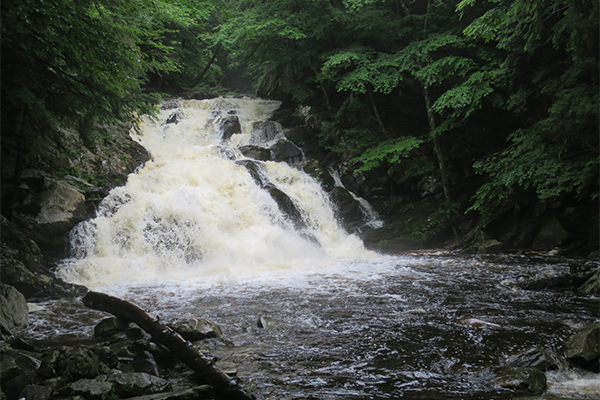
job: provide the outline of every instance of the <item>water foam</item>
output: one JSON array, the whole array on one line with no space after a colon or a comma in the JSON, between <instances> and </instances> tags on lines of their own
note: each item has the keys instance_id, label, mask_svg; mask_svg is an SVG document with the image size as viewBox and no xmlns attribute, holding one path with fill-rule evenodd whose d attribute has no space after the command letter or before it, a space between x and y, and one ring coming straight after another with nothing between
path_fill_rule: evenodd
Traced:
<instances>
[{"instance_id":1,"label":"water foam","mask_svg":"<svg viewBox=\"0 0 600 400\"><path fill-rule=\"evenodd\" d=\"M288 195L300 212L309 234L302 232L282 213L269 193L258 185L245 167L236 163L235 159L244 158L236 147L256 141L256 125L269 117L279 104L273 101L220 98L200 101L180 101L178 109L162 110L157 119L145 117L131 136L150 152L152 160L129 178L125 186L113 190L101 204L96 218L79 224L71 234L72 257L59 265L58 274L61 278L93 287L122 283L184 280L213 276L238 276L267 271L312 268L335 264L336 260L374 257L373 253L366 251L358 238L345 232L336 221L331 203L317 182L306 174L284 163L268 162L264 164L267 177L275 187ZM228 141L223 141L219 127L220 121L232 115L238 116L242 132ZM175 114L178 123L167 123ZM269 133L264 140L273 141Z\"/></svg>"}]
</instances>

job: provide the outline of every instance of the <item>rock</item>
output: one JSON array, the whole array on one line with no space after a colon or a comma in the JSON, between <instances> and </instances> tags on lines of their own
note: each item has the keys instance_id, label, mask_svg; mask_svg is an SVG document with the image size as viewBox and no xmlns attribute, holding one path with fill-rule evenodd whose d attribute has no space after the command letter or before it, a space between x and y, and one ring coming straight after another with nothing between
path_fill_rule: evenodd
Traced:
<instances>
[{"instance_id":1,"label":"rock","mask_svg":"<svg viewBox=\"0 0 600 400\"><path fill-rule=\"evenodd\" d=\"M59 364L61 353L56 348L46 353L43 357L41 361L41 365L37 372L38 375L43 378L52 378L58 376Z\"/></svg>"},{"instance_id":2,"label":"rock","mask_svg":"<svg viewBox=\"0 0 600 400\"><path fill-rule=\"evenodd\" d=\"M361 209L360 203L343 187L335 187L330 191L329 196L335 206L336 215L344 228L350 232L356 232L365 223L364 218L364 214Z\"/></svg>"},{"instance_id":3,"label":"rock","mask_svg":"<svg viewBox=\"0 0 600 400\"><path fill-rule=\"evenodd\" d=\"M259 328L267 329L271 329L276 328L277 324L276 320L268 316L262 315L258 317L257 326Z\"/></svg>"},{"instance_id":4,"label":"rock","mask_svg":"<svg viewBox=\"0 0 600 400\"><path fill-rule=\"evenodd\" d=\"M0 381L3 390L9 399L18 397L22 390L36 378L36 371L40 364L39 360L32 357L25 353L8 348L2 350L0 360Z\"/></svg>"},{"instance_id":5,"label":"rock","mask_svg":"<svg viewBox=\"0 0 600 400\"><path fill-rule=\"evenodd\" d=\"M302 170L309 175L318 181L325 190L329 193L335 186L335 179L327 169L327 168L317 161L315 160L307 160L302 163Z\"/></svg>"},{"instance_id":6,"label":"rock","mask_svg":"<svg viewBox=\"0 0 600 400\"><path fill-rule=\"evenodd\" d=\"M81 396L87 400L108 400L115 397L114 396L113 384L103 379L82 379L68 384L59 391L60 395L65 396Z\"/></svg>"},{"instance_id":7,"label":"rock","mask_svg":"<svg viewBox=\"0 0 600 400\"><path fill-rule=\"evenodd\" d=\"M149 375L160 376L157 363L153 355L148 351L146 350L142 352L135 355L132 363L133 367L136 372L143 372L149 374Z\"/></svg>"},{"instance_id":8,"label":"rock","mask_svg":"<svg viewBox=\"0 0 600 400\"><path fill-rule=\"evenodd\" d=\"M16 289L12 286L0 283L0 338L4 340L16 332L26 327L28 322L28 309L25 297Z\"/></svg>"},{"instance_id":9,"label":"rock","mask_svg":"<svg viewBox=\"0 0 600 400\"><path fill-rule=\"evenodd\" d=\"M251 132L250 145L266 145L276 140L283 138L283 131L281 126L278 122L272 121L259 121L253 123Z\"/></svg>"},{"instance_id":10,"label":"rock","mask_svg":"<svg viewBox=\"0 0 600 400\"><path fill-rule=\"evenodd\" d=\"M533 348L525 352L511 357L507 361L507 365L511 367L531 367L539 369L543 371L558 369L563 364L557 355L551 352L541 348Z\"/></svg>"},{"instance_id":11,"label":"rock","mask_svg":"<svg viewBox=\"0 0 600 400\"><path fill-rule=\"evenodd\" d=\"M138 395L158 393L167 391L171 388L171 384L166 380L141 372L133 372L131 373L125 373L117 374L107 377L107 381L113 384L116 393L121 396L125 397L140 396Z\"/></svg>"},{"instance_id":12,"label":"rock","mask_svg":"<svg viewBox=\"0 0 600 400\"><path fill-rule=\"evenodd\" d=\"M109 337L115 334L125 332L129 326L129 322L125 320L115 317L109 317L100 321L94 328L94 336L97 338L102 338Z\"/></svg>"},{"instance_id":13,"label":"rock","mask_svg":"<svg viewBox=\"0 0 600 400\"><path fill-rule=\"evenodd\" d=\"M501 252L503 248L503 243L497 240L493 239L489 240L487 240L482 243L478 248L477 252L480 254L497 254Z\"/></svg>"},{"instance_id":14,"label":"rock","mask_svg":"<svg viewBox=\"0 0 600 400\"><path fill-rule=\"evenodd\" d=\"M61 236L72 228L77 223L87 218L89 215L85 201L85 195L65 181L58 181L50 180L46 184L47 190L41 194L41 209L35 220L45 231L49 235L56 235Z\"/></svg>"},{"instance_id":15,"label":"rock","mask_svg":"<svg viewBox=\"0 0 600 400\"><path fill-rule=\"evenodd\" d=\"M44 386L38 385L27 385L21 392L20 397L27 400L46 400L50 399L53 391L51 387Z\"/></svg>"},{"instance_id":16,"label":"rock","mask_svg":"<svg viewBox=\"0 0 600 400\"><path fill-rule=\"evenodd\" d=\"M218 324L205 318L190 318L189 319L177 322L171 327L176 331L186 340L195 341L209 338L222 337L222 331Z\"/></svg>"},{"instance_id":17,"label":"rock","mask_svg":"<svg viewBox=\"0 0 600 400\"><path fill-rule=\"evenodd\" d=\"M99 347L95 347L91 350L98 356L100 362L104 364L109 368L117 368L119 360L117 355L110 347L106 346L101 346Z\"/></svg>"},{"instance_id":18,"label":"rock","mask_svg":"<svg viewBox=\"0 0 600 400\"><path fill-rule=\"evenodd\" d=\"M235 134L241 134L241 126L239 121L239 117L235 115L231 115L222 119L219 124L222 132L222 140L224 141L228 140Z\"/></svg>"},{"instance_id":19,"label":"rock","mask_svg":"<svg viewBox=\"0 0 600 400\"><path fill-rule=\"evenodd\" d=\"M171 392L146 395L142 396L129 398L128 400L192 400L213 399L214 387L207 385L203 385L198 387Z\"/></svg>"},{"instance_id":20,"label":"rock","mask_svg":"<svg viewBox=\"0 0 600 400\"><path fill-rule=\"evenodd\" d=\"M262 163L252 160L237 160L236 164L244 166L255 182L259 187L263 188L270 183L267 176L266 172Z\"/></svg>"},{"instance_id":21,"label":"rock","mask_svg":"<svg viewBox=\"0 0 600 400\"><path fill-rule=\"evenodd\" d=\"M291 142L285 139L282 139L269 147L271 154L271 159L275 161L284 162L291 164L304 160L304 155L301 149L299 148Z\"/></svg>"},{"instance_id":22,"label":"rock","mask_svg":"<svg viewBox=\"0 0 600 400\"><path fill-rule=\"evenodd\" d=\"M239 146L240 151L245 157L249 158L262 161L267 161L271 160L271 151L263 147L252 145Z\"/></svg>"},{"instance_id":23,"label":"rock","mask_svg":"<svg viewBox=\"0 0 600 400\"><path fill-rule=\"evenodd\" d=\"M68 374L75 379L86 378L94 378L100 374L100 366L99 357L90 350L82 348L74 348L72 349L67 349L61 356L59 365L60 363L61 370Z\"/></svg>"},{"instance_id":24,"label":"rock","mask_svg":"<svg viewBox=\"0 0 600 400\"><path fill-rule=\"evenodd\" d=\"M585 293L596 295L600 295L600 270L596 270L592 276L579 288L579 290Z\"/></svg>"},{"instance_id":25,"label":"rock","mask_svg":"<svg viewBox=\"0 0 600 400\"><path fill-rule=\"evenodd\" d=\"M546 222L539 231L532 244L532 248L543 249L547 249L561 246L570 235L563 227L557 218L551 217Z\"/></svg>"},{"instance_id":26,"label":"rock","mask_svg":"<svg viewBox=\"0 0 600 400\"><path fill-rule=\"evenodd\" d=\"M566 344L566 358L572 363L585 369L596 372L600 371L599 356L600 328L600 323L594 323L579 331L568 340Z\"/></svg>"},{"instance_id":27,"label":"rock","mask_svg":"<svg viewBox=\"0 0 600 400\"><path fill-rule=\"evenodd\" d=\"M293 223L296 229L300 230L306 228L306 224L303 219L302 215L297 207L289 196L271 184L268 184L265 188L269 193L278 206L280 211Z\"/></svg>"},{"instance_id":28,"label":"rock","mask_svg":"<svg viewBox=\"0 0 600 400\"><path fill-rule=\"evenodd\" d=\"M496 378L493 380L495 385L505 389L509 389L514 392L520 393L537 394L542 394L547 388L547 380L545 374L537 368L507 367L496 370Z\"/></svg>"}]
</instances>

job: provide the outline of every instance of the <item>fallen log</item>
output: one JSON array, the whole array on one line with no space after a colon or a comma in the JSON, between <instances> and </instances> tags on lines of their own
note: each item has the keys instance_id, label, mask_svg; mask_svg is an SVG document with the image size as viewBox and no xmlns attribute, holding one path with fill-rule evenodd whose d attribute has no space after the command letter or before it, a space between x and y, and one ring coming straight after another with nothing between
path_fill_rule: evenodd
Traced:
<instances>
[{"instance_id":1,"label":"fallen log","mask_svg":"<svg viewBox=\"0 0 600 400\"><path fill-rule=\"evenodd\" d=\"M197 373L202 383L208 384L214 387L217 392L228 397L226 399L245 400L256 399L253 395L247 394L239 387L237 382L229 377L201 352L171 328L163 324L136 305L127 301L102 293L90 291L82 299L84 305L90 308L109 313L135 323L149 334L158 342L167 348L192 370Z\"/></svg>"}]
</instances>

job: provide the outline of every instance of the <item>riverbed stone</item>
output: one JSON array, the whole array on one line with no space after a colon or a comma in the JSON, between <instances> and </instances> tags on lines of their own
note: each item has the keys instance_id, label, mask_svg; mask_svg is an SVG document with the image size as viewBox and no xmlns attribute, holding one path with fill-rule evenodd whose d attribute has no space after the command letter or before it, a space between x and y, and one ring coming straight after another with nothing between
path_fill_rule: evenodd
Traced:
<instances>
[{"instance_id":1,"label":"riverbed stone","mask_svg":"<svg viewBox=\"0 0 600 400\"><path fill-rule=\"evenodd\" d=\"M53 349L44 354L41 361L41 365L37 372L40 377L45 378L52 378L58 375L59 364L61 355L60 351L57 349Z\"/></svg>"},{"instance_id":2,"label":"riverbed stone","mask_svg":"<svg viewBox=\"0 0 600 400\"><path fill-rule=\"evenodd\" d=\"M15 350L10 348L6 348L1 351L0 358L0 383L5 394L10 398L17 398L21 391L36 378L36 370L40 365L40 361L34 358L25 352Z\"/></svg>"},{"instance_id":3,"label":"riverbed stone","mask_svg":"<svg viewBox=\"0 0 600 400\"><path fill-rule=\"evenodd\" d=\"M54 180L46 177L47 181L44 185L48 188L41 194L41 208L35 219L48 235L56 235L60 236L71 229L76 224L89 216L85 200L84 194L64 180Z\"/></svg>"},{"instance_id":4,"label":"riverbed stone","mask_svg":"<svg viewBox=\"0 0 600 400\"><path fill-rule=\"evenodd\" d=\"M46 400L50 399L53 391L51 387L39 385L28 385L21 391L20 398L28 400Z\"/></svg>"},{"instance_id":5,"label":"riverbed stone","mask_svg":"<svg viewBox=\"0 0 600 400\"><path fill-rule=\"evenodd\" d=\"M269 149L263 147L252 145L245 145L239 147L240 152L246 157L249 158L262 161L267 161L271 160L271 153Z\"/></svg>"},{"instance_id":6,"label":"riverbed stone","mask_svg":"<svg viewBox=\"0 0 600 400\"><path fill-rule=\"evenodd\" d=\"M62 368L61 369L75 379L86 378L94 378L100 374L100 364L98 356L90 350L83 348L72 348L66 350L61 356L60 364Z\"/></svg>"},{"instance_id":7,"label":"riverbed stone","mask_svg":"<svg viewBox=\"0 0 600 400\"><path fill-rule=\"evenodd\" d=\"M596 295L600 295L600 270L596 270L592 276L579 288L579 290L585 293Z\"/></svg>"},{"instance_id":8,"label":"riverbed stone","mask_svg":"<svg viewBox=\"0 0 600 400\"><path fill-rule=\"evenodd\" d=\"M507 365L511 367L531 367L539 369L543 371L551 370L555 370L562 366L563 363L558 356L558 355L551 351L539 347L535 347L523 353L510 357L507 361Z\"/></svg>"},{"instance_id":9,"label":"riverbed stone","mask_svg":"<svg viewBox=\"0 0 600 400\"><path fill-rule=\"evenodd\" d=\"M235 115L231 115L224 118L220 121L220 126L222 133L222 140L229 140L233 134L241 134L241 126L239 121L239 117Z\"/></svg>"},{"instance_id":10,"label":"riverbed stone","mask_svg":"<svg viewBox=\"0 0 600 400\"><path fill-rule=\"evenodd\" d=\"M102 338L109 337L115 334L125 332L129 327L129 322L121 318L113 317L109 317L100 321L94 328L94 336L97 338Z\"/></svg>"},{"instance_id":11,"label":"riverbed stone","mask_svg":"<svg viewBox=\"0 0 600 400\"><path fill-rule=\"evenodd\" d=\"M203 385L197 387L171 392L152 394L129 398L128 400L192 400L213 399L214 388L209 385Z\"/></svg>"},{"instance_id":12,"label":"riverbed stone","mask_svg":"<svg viewBox=\"0 0 600 400\"><path fill-rule=\"evenodd\" d=\"M103 379L80 379L65 386L59 391L60 395L67 396L81 396L87 400L108 400L114 396L113 384Z\"/></svg>"},{"instance_id":13,"label":"riverbed stone","mask_svg":"<svg viewBox=\"0 0 600 400\"><path fill-rule=\"evenodd\" d=\"M495 239L485 240L481 245L479 245L477 252L480 254L497 254L501 252L503 248L504 244L501 242Z\"/></svg>"},{"instance_id":14,"label":"riverbed stone","mask_svg":"<svg viewBox=\"0 0 600 400\"><path fill-rule=\"evenodd\" d=\"M222 337L222 331L218 324L215 322L205 318L190 318L185 320L179 321L173 324L172 328L180 334L185 340L195 341L209 338Z\"/></svg>"},{"instance_id":15,"label":"riverbed stone","mask_svg":"<svg viewBox=\"0 0 600 400\"><path fill-rule=\"evenodd\" d=\"M275 161L285 162L291 164L304 160L304 155L301 149L291 142L286 139L281 139L277 142L269 147L271 154L271 159Z\"/></svg>"},{"instance_id":16,"label":"riverbed stone","mask_svg":"<svg viewBox=\"0 0 600 400\"><path fill-rule=\"evenodd\" d=\"M122 373L113 375L106 378L107 381L112 383L115 389L115 392L121 396L128 397L164 392L170 390L171 385L167 380L142 372L132 372L130 373Z\"/></svg>"},{"instance_id":17,"label":"riverbed stone","mask_svg":"<svg viewBox=\"0 0 600 400\"><path fill-rule=\"evenodd\" d=\"M536 236L532 244L532 248L543 249L549 249L561 246L570 235L563 227L560 221L554 217L550 217L544 224Z\"/></svg>"},{"instance_id":18,"label":"riverbed stone","mask_svg":"<svg viewBox=\"0 0 600 400\"><path fill-rule=\"evenodd\" d=\"M152 375L156 376L160 376L158 366L156 361L153 355L149 351L145 350L144 351L135 355L132 363L133 367L136 372L143 372Z\"/></svg>"},{"instance_id":19,"label":"riverbed stone","mask_svg":"<svg viewBox=\"0 0 600 400\"><path fill-rule=\"evenodd\" d=\"M26 327L28 322L28 309L26 299L17 289L12 286L0 283L0 339L5 339L20 330Z\"/></svg>"},{"instance_id":20,"label":"riverbed stone","mask_svg":"<svg viewBox=\"0 0 600 400\"><path fill-rule=\"evenodd\" d=\"M585 369L596 372L600 372L599 354L600 332L600 323L594 323L575 333L566 343L566 358L572 363Z\"/></svg>"},{"instance_id":21,"label":"riverbed stone","mask_svg":"<svg viewBox=\"0 0 600 400\"><path fill-rule=\"evenodd\" d=\"M547 380L545 375L540 369L535 368L511 367L507 367L496 370L496 376L494 383L501 388L508 389L516 393L529 394L542 394L547 388Z\"/></svg>"}]
</instances>

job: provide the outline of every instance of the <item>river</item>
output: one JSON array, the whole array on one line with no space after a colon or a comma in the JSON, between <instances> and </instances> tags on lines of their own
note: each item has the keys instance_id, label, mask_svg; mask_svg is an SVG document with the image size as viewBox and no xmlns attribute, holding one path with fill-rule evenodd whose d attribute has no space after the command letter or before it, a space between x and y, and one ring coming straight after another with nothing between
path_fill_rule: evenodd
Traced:
<instances>
[{"instance_id":1,"label":"river","mask_svg":"<svg viewBox=\"0 0 600 400\"><path fill-rule=\"evenodd\" d=\"M57 274L66 280L130 300L167 322L188 317L206 317L222 325L225 340L211 339L200 346L225 369L235 369L245 388L262 399L365 399L440 398L465 399L510 398L510 394L492 386L488 378L494 368L505 365L508 358L537 346L558 351L566 339L581 327L598 320L598 299L568 291L533 291L520 288L523 282L568 272L568 262L557 257L517 256L464 256L443 252L393 256L377 254L364 248L359 238L344 231L335 219L335 207L315 180L285 163L252 161L258 168L258 178L247 170L240 147L251 145L267 148L285 138L282 127L263 123L280 104L262 100L222 98L202 101L178 101L163 110L157 119L144 118L132 137L148 149L153 159L129 178L125 186L114 189L98 208L97 218L79 224L71 234L71 257L58 265ZM24 335L30 340L74 340L91 336L102 313L85 309L77 298L40 303L31 314L31 323ZM543 398L597 399L600 388L599 375L568 368L548 372L549 390ZM300 225L284 212L264 187L275 187L288 196L303 220ZM223 138L222 125L238 120L242 132Z\"/></svg>"}]
</instances>

